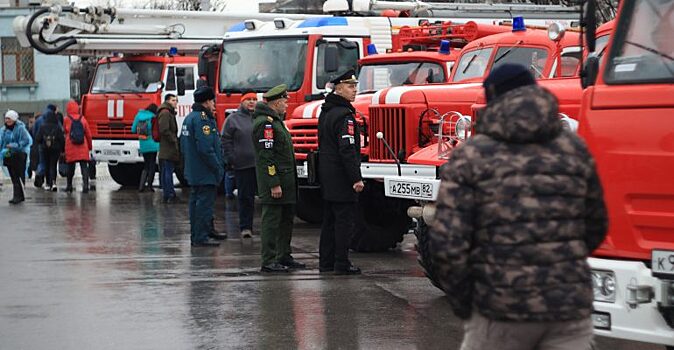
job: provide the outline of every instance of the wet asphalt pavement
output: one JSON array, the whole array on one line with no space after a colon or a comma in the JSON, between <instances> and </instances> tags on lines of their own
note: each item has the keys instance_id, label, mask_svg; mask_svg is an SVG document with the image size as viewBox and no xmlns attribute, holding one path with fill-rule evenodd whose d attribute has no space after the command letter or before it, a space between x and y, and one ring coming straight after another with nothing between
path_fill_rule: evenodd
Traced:
<instances>
[{"instance_id":1,"label":"wet asphalt pavement","mask_svg":"<svg viewBox=\"0 0 674 350\"><path fill-rule=\"evenodd\" d=\"M162 205L160 192L138 193L132 189L123 189L103 176L97 180L97 191L87 194L50 193L28 186L26 202L18 206L8 206L12 187L6 181L0 192L0 349L458 349L462 336L461 322L451 314L442 293L428 282L417 265L413 235L407 235L399 250L378 254L352 254L352 260L365 271L363 276L334 276L317 273L319 227L297 221L292 244L295 258L309 265L307 270L281 275L260 274L259 269L259 236L244 240L239 237L235 202L218 196L216 228L230 236L219 248L190 248L187 203ZM599 338L596 349L664 349L653 345ZM187 191L178 190L178 195L187 200ZM259 209L254 226L259 227Z\"/></svg>"}]
</instances>

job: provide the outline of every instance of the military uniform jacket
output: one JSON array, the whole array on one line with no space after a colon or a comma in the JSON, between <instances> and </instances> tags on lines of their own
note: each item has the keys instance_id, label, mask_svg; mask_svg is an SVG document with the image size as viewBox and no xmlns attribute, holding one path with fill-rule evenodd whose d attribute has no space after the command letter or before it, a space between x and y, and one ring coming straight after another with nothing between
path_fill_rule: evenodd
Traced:
<instances>
[{"instance_id":1,"label":"military uniform jacket","mask_svg":"<svg viewBox=\"0 0 674 350\"><path fill-rule=\"evenodd\" d=\"M282 120L266 103L260 102L255 107L252 136L255 147L256 169L259 196L263 204L296 204L297 192L297 179L294 152L291 137ZM278 199L271 198L271 188L278 185L282 188L282 197Z\"/></svg>"},{"instance_id":2,"label":"military uniform jacket","mask_svg":"<svg viewBox=\"0 0 674 350\"><path fill-rule=\"evenodd\" d=\"M219 185L223 179L225 166L224 159L221 149L220 137L214 116L200 104L195 103L192 107L193 111L187 116L183 123L181 133L181 150L185 159L185 176L189 184L193 186L206 185Z\"/></svg>"},{"instance_id":3,"label":"military uniform jacket","mask_svg":"<svg viewBox=\"0 0 674 350\"><path fill-rule=\"evenodd\" d=\"M603 241L607 230L607 218L602 189L592 157L581 139L571 132L563 130L559 118L556 98L539 86L528 86L511 90L487 106L476 127L478 134L452 152L450 160L442 168L435 218L429 232L431 257L438 281L445 291L455 312L459 317L468 318L472 308L491 320L526 322L568 321L589 318L592 310L593 294L590 269L586 259Z\"/></svg>"},{"instance_id":4,"label":"military uniform jacket","mask_svg":"<svg viewBox=\"0 0 674 350\"><path fill-rule=\"evenodd\" d=\"M360 135L359 128L354 116L355 109L347 99L335 94L329 94L325 99L319 119L319 160L318 164L322 195L325 200L340 202L357 202L359 196L353 189L353 184L362 180L360 168L361 161L360 148Z\"/></svg>"}]
</instances>

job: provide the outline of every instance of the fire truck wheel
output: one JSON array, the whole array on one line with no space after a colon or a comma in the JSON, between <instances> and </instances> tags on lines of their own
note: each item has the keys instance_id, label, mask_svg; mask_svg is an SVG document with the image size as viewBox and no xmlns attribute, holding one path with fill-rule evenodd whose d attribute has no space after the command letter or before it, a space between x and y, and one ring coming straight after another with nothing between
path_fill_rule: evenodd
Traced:
<instances>
[{"instance_id":1,"label":"fire truck wheel","mask_svg":"<svg viewBox=\"0 0 674 350\"><path fill-rule=\"evenodd\" d=\"M430 255L429 245L430 241L428 235L429 227L422 218L419 218L416 226L415 233L417 240L416 248L418 253L417 259L423 270L426 276L434 286L442 290L444 290L439 283L438 283Z\"/></svg>"},{"instance_id":2,"label":"fire truck wheel","mask_svg":"<svg viewBox=\"0 0 674 350\"><path fill-rule=\"evenodd\" d=\"M322 222L323 211L323 207L320 189L314 189L300 188L298 192L298 199L296 207L296 215L302 220L308 223L317 224Z\"/></svg>"},{"instance_id":3,"label":"fire truck wheel","mask_svg":"<svg viewBox=\"0 0 674 350\"><path fill-rule=\"evenodd\" d=\"M383 183L369 180L359 198L355 229L352 237L350 246L354 251L363 252L383 252L396 247L397 243L402 242L404 234L408 233L412 222L406 213L407 209L414 202L407 200L389 198L384 195Z\"/></svg>"},{"instance_id":4,"label":"fire truck wheel","mask_svg":"<svg viewBox=\"0 0 674 350\"><path fill-rule=\"evenodd\" d=\"M122 163L119 164L115 165L108 164L108 169L111 176L113 180L117 183L122 186L138 186L143 168L143 163L134 163L132 164Z\"/></svg>"}]
</instances>

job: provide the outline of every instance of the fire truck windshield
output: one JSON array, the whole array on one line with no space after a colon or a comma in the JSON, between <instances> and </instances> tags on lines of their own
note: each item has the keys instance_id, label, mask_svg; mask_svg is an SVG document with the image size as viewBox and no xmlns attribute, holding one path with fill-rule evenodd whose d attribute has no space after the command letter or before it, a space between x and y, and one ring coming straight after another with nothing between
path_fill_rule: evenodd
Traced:
<instances>
[{"instance_id":1,"label":"fire truck windshield","mask_svg":"<svg viewBox=\"0 0 674 350\"><path fill-rule=\"evenodd\" d=\"M405 63L394 63L365 65L361 67L358 78L358 94L369 93L391 86L409 85L419 85L431 83L440 83L445 81L445 73L441 65L435 63L425 62L407 62Z\"/></svg>"},{"instance_id":2,"label":"fire truck windshield","mask_svg":"<svg viewBox=\"0 0 674 350\"><path fill-rule=\"evenodd\" d=\"M516 46L500 46L497 50L491 69L506 63L514 63L523 65L529 68L532 74L537 78L542 77L548 57L548 52L545 48L540 48ZM493 48L482 48L463 54L460 59L456 69L456 72L452 80L455 82L467 79L483 77L489 64L488 64Z\"/></svg>"},{"instance_id":3,"label":"fire truck windshield","mask_svg":"<svg viewBox=\"0 0 674 350\"><path fill-rule=\"evenodd\" d=\"M604 78L607 83L674 83L674 41L671 36L674 31L674 0L637 0L625 3L615 34Z\"/></svg>"},{"instance_id":4,"label":"fire truck windshield","mask_svg":"<svg viewBox=\"0 0 674 350\"><path fill-rule=\"evenodd\" d=\"M289 91L296 91L301 87L304 79L306 57L308 42L307 38L267 38L263 41L259 38L242 40L224 41L220 69L220 92L240 92L250 90L258 92L264 92L273 87L280 84L286 84Z\"/></svg>"},{"instance_id":5,"label":"fire truck windshield","mask_svg":"<svg viewBox=\"0 0 674 350\"><path fill-rule=\"evenodd\" d=\"M162 63L158 62L134 61L122 61L118 62L103 63L99 64L96 70L95 77L91 89L91 93L95 94L100 93L122 93L129 92L133 93L156 92L151 90L154 85L155 89L160 84L151 84L161 82L162 76Z\"/></svg>"}]
</instances>

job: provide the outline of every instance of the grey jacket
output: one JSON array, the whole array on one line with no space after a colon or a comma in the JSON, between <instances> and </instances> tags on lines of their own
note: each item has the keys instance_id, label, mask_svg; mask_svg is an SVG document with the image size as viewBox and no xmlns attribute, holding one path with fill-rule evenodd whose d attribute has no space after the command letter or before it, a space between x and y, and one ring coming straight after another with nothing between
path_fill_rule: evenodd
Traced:
<instances>
[{"instance_id":1,"label":"grey jacket","mask_svg":"<svg viewBox=\"0 0 674 350\"><path fill-rule=\"evenodd\" d=\"M224 124L221 135L223 152L228 166L236 170L255 168L255 151L253 141L251 136L253 129L253 117L251 112L241 106L237 111L228 116Z\"/></svg>"}]
</instances>

